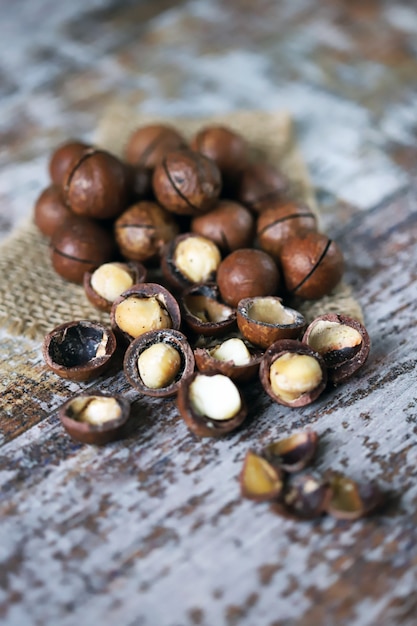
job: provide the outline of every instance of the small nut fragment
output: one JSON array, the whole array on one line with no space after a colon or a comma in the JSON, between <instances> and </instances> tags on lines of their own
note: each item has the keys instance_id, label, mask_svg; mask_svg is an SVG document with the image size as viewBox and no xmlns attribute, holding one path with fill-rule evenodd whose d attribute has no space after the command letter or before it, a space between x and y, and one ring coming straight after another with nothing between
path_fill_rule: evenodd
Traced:
<instances>
[{"instance_id":1,"label":"small nut fragment","mask_svg":"<svg viewBox=\"0 0 417 626\"><path fill-rule=\"evenodd\" d=\"M283 479L281 471L273 466L266 460L252 451L250 449L246 455L243 467L240 476L240 484L242 496L259 502L273 500L282 494L283 486Z\"/></svg>"},{"instance_id":2,"label":"small nut fragment","mask_svg":"<svg viewBox=\"0 0 417 626\"><path fill-rule=\"evenodd\" d=\"M230 361L236 365L243 365L248 364L251 360L251 355L245 344L241 339L236 337L237 338L231 338L218 345L217 347L210 352L211 356L221 361Z\"/></svg>"},{"instance_id":3,"label":"small nut fragment","mask_svg":"<svg viewBox=\"0 0 417 626\"><path fill-rule=\"evenodd\" d=\"M168 312L162 305L156 296L144 297L130 296L119 303L115 310L115 320L117 325L122 331L135 338L148 331L172 327L172 321Z\"/></svg>"},{"instance_id":4,"label":"small nut fragment","mask_svg":"<svg viewBox=\"0 0 417 626\"><path fill-rule=\"evenodd\" d=\"M98 426L110 421L120 419L122 412L121 407L117 400L113 397L95 396L81 397L75 398L69 407L67 412L68 416L78 421Z\"/></svg>"},{"instance_id":5,"label":"small nut fragment","mask_svg":"<svg viewBox=\"0 0 417 626\"><path fill-rule=\"evenodd\" d=\"M270 379L272 391L279 397L287 402L292 402L296 400L304 394L314 390L320 383L322 379L322 371L320 365L314 357L304 354L286 353L276 359L272 364L270 368Z\"/></svg>"},{"instance_id":6,"label":"small nut fragment","mask_svg":"<svg viewBox=\"0 0 417 626\"><path fill-rule=\"evenodd\" d=\"M316 452L318 444L318 434L314 431L302 431L291 435L268 444L262 451L263 456L273 465L278 467L287 472L292 473L297 472L303 469L310 463Z\"/></svg>"},{"instance_id":7,"label":"small nut fragment","mask_svg":"<svg viewBox=\"0 0 417 626\"><path fill-rule=\"evenodd\" d=\"M172 383L180 370L181 360L179 353L173 346L166 343L161 342L152 345L141 353L138 359L138 370L144 384L151 389L157 389L165 387Z\"/></svg>"},{"instance_id":8,"label":"small nut fragment","mask_svg":"<svg viewBox=\"0 0 417 626\"><path fill-rule=\"evenodd\" d=\"M105 299L111 302L115 300L120 294L133 285L133 278L124 264L115 262L103 264L94 271L91 277L91 285L95 292Z\"/></svg>"},{"instance_id":9,"label":"small nut fragment","mask_svg":"<svg viewBox=\"0 0 417 626\"><path fill-rule=\"evenodd\" d=\"M232 419L241 409L242 405L240 395L235 384L226 376L219 374L212 376L200 375L196 376L189 389L189 397L192 409L200 415L207 417L211 419L220 421Z\"/></svg>"},{"instance_id":10,"label":"small nut fragment","mask_svg":"<svg viewBox=\"0 0 417 626\"><path fill-rule=\"evenodd\" d=\"M190 235L179 242L175 250L174 257L175 264L180 272L189 280L195 283L204 282L208 280L216 271L221 261L221 256L217 245L205 237Z\"/></svg>"},{"instance_id":11,"label":"small nut fragment","mask_svg":"<svg viewBox=\"0 0 417 626\"><path fill-rule=\"evenodd\" d=\"M354 520L365 516L381 505L383 501L383 495L376 483L371 482L360 484L353 480L338 472L329 472L328 477L330 488L330 497L327 504L327 512L337 519Z\"/></svg>"}]
</instances>

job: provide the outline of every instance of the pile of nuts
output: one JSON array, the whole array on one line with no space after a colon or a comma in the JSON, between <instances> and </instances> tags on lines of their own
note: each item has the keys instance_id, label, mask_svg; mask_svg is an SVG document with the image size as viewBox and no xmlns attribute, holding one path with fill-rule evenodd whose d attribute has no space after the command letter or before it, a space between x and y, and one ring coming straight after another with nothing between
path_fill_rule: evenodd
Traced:
<instances>
[{"instance_id":1,"label":"pile of nuts","mask_svg":"<svg viewBox=\"0 0 417 626\"><path fill-rule=\"evenodd\" d=\"M360 484L338 472L328 471L323 477L309 473L293 476L306 468L315 457L319 441L318 434L314 431L304 431L268 444L258 453L252 450L247 452L240 475L240 486L242 496L256 502L271 502L273 511L287 518L299 520L309 520L320 517L327 513L339 520L356 520L373 512L383 504L383 495L376 484L372 482Z\"/></svg>"},{"instance_id":2,"label":"pile of nuts","mask_svg":"<svg viewBox=\"0 0 417 626\"><path fill-rule=\"evenodd\" d=\"M307 326L303 316L290 306L292 298L317 299L331 292L343 276L343 256L337 244L317 229L316 217L308 207L292 198L290 182L277 167L265 162L253 162L246 139L229 128L217 125L201 129L188 144L177 130L165 125L151 125L138 128L129 138L123 161L107 151L73 140L56 149L49 162L51 184L36 201L34 220L41 232L49 238L53 269L64 279L84 285L86 297L99 310L109 312L109 326L86 320L70 321L52 330L44 340L43 352L46 365L60 376L84 382L98 376L110 365L117 351L124 351L124 372L129 383L143 394L158 397L177 395L178 410L192 432L199 436L222 436L238 428L248 415L242 385L259 376L264 390L279 404L296 408L314 401L330 383L339 384L349 378L365 363L371 345L364 325L342 313L322 315ZM89 443L104 443L118 436L129 412L122 398L85 394L66 403L59 411L63 425L74 438Z\"/></svg>"}]
</instances>

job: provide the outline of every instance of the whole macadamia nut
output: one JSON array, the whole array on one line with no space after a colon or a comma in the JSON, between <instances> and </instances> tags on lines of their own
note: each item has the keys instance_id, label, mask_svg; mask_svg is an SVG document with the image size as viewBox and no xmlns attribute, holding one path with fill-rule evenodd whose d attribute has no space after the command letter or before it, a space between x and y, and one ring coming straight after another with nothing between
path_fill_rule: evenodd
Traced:
<instances>
[{"instance_id":1,"label":"whole macadamia nut","mask_svg":"<svg viewBox=\"0 0 417 626\"><path fill-rule=\"evenodd\" d=\"M186 142L183 136L174 128L170 126L162 124L152 124L137 128L131 135L125 149L126 160L129 164L136 165L140 165L149 170L153 170L160 161L165 157L167 153L186 147Z\"/></svg>"},{"instance_id":2,"label":"whole macadamia nut","mask_svg":"<svg viewBox=\"0 0 417 626\"><path fill-rule=\"evenodd\" d=\"M246 164L248 159L249 149L247 142L242 136L231 129L220 125L218 126L209 126L201 129L194 137L191 142L191 148L197 151L216 162L223 176L229 176L238 171Z\"/></svg>"},{"instance_id":3,"label":"whole macadamia nut","mask_svg":"<svg viewBox=\"0 0 417 626\"><path fill-rule=\"evenodd\" d=\"M60 227L64 220L70 216L71 212L65 204L63 200L60 188L56 185L51 185L42 191L35 204L34 211L34 223L43 234L48 237L52 237L56 229Z\"/></svg>"},{"instance_id":4,"label":"whole macadamia nut","mask_svg":"<svg viewBox=\"0 0 417 626\"><path fill-rule=\"evenodd\" d=\"M228 255L220 264L217 271L217 281L223 301L231 306L236 307L241 299L258 296L276 295L280 286L280 273L274 260L265 252L255 249L248 248L237 250Z\"/></svg>"},{"instance_id":5,"label":"whole macadamia nut","mask_svg":"<svg viewBox=\"0 0 417 626\"><path fill-rule=\"evenodd\" d=\"M255 223L253 216L249 210L239 203L227 200L222 200L217 203L213 209L202 215L193 218L191 224L191 231L197 233L214 241L224 254L242 248L250 247L254 237Z\"/></svg>"},{"instance_id":6,"label":"whole macadamia nut","mask_svg":"<svg viewBox=\"0 0 417 626\"><path fill-rule=\"evenodd\" d=\"M50 157L49 166L48 166L51 179L54 184L61 187L64 183L68 171L74 163L76 163L86 151L91 149L91 145L77 140L68 141L57 147Z\"/></svg>"}]
</instances>

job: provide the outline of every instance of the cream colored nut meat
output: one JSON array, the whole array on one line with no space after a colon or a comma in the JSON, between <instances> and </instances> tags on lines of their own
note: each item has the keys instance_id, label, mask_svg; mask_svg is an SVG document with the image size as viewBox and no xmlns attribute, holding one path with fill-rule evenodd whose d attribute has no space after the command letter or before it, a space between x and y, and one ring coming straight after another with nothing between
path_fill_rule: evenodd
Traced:
<instances>
[{"instance_id":1,"label":"cream colored nut meat","mask_svg":"<svg viewBox=\"0 0 417 626\"><path fill-rule=\"evenodd\" d=\"M248 312L249 317L255 321L268 324L283 325L287 325L294 324L295 320L294 315L288 312L278 299L273 297L266 297L264 298L256 298L250 306Z\"/></svg>"},{"instance_id":2,"label":"cream colored nut meat","mask_svg":"<svg viewBox=\"0 0 417 626\"><path fill-rule=\"evenodd\" d=\"M326 352L343 350L345 348L354 348L358 346L362 343L362 338L360 333L353 327L336 322L324 321L325 320L316 322L310 333L308 340L308 344L315 350L321 354L325 354Z\"/></svg>"},{"instance_id":3,"label":"cream colored nut meat","mask_svg":"<svg viewBox=\"0 0 417 626\"><path fill-rule=\"evenodd\" d=\"M319 363L314 357L307 355L292 353L287 353L275 359L270 368L270 381L272 390L276 395L286 402L292 402L299 398L300 396L313 390L319 385L322 379L322 371Z\"/></svg>"},{"instance_id":4,"label":"cream colored nut meat","mask_svg":"<svg viewBox=\"0 0 417 626\"><path fill-rule=\"evenodd\" d=\"M70 417L79 421L98 426L110 421L119 419L122 413L120 405L115 398L96 396L90 396L88 397L81 397L74 399L70 406Z\"/></svg>"},{"instance_id":5,"label":"cream colored nut meat","mask_svg":"<svg viewBox=\"0 0 417 626\"><path fill-rule=\"evenodd\" d=\"M161 342L152 345L141 353L138 359L138 368L141 379L146 386L153 389L157 389L166 387L174 381L180 369L181 363L181 358L177 350L172 346L166 343Z\"/></svg>"},{"instance_id":6,"label":"cream colored nut meat","mask_svg":"<svg viewBox=\"0 0 417 626\"><path fill-rule=\"evenodd\" d=\"M113 302L116 298L133 285L133 277L122 263L106 263L97 268L93 273L91 277L91 286L97 294L109 302Z\"/></svg>"},{"instance_id":7,"label":"cream colored nut meat","mask_svg":"<svg viewBox=\"0 0 417 626\"><path fill-rule=\"evenodd\" d=\"M175 250L174 259L176 265L180 272L191 281L196 283L205 281L209 279L213 272L217 270L221 260L220 252L217 246L210 240L199 236L191 236L180 241Z\"/></svg>"},{"instance_id":8,"label":"cream colored nut meat","mask_svg":"<svg viewBox=\"0 0 417 626\"><path fill-rule=\"evenodd\" d=\"M156 330L172 327L172 321L167 311L155 296L142 298L133 296L127 298L118 304L115 311L115 320L118 327L129 335L135 338L150 330Z\"/></svg>"},{"instance_id":9,"label":"cream colored nut meat","mask_svg":"<svg viewBox=\"0 0 417 626\"><path fill-rule=\"evenodd\" d=\"M210 352L211 356L221 361L230 361L238 366L247 364L251 361L251 356L244 342L239 338L231 338L222 343Z\"/></svg>"},{"instance_id":10,"label":"cream colored nut meat","mask_svg":"<svg viewBox=\"0 0 417 626\"><path fill-rule=\"evenodd\" d=\"M189 399L193 410L197 413L201 415L214 420L223 421L233 418L240 410L242 406L240 395L236 386L228 377L220 374L212 376L201 375L196 376L189 389Z\"/></svg>"}]
</instances>

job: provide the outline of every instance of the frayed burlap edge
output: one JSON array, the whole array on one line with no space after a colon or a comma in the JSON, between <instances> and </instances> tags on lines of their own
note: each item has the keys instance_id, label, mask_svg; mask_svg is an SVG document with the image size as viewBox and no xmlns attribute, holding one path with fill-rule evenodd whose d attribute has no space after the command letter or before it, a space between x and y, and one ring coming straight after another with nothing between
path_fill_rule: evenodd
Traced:
<instances>
[{"instance_id":1,"label":"frayed burlap edge","mask_svg":"<svg viewBox=\"0 0 417 626\"><path fill-rule=\"evenodd\" d=\"M68 283L55 273L51 265L48 242L29 220L16 229L0 246L0 325L13 335L22 335L35 339L41 338L58 324L75 319L88 319L109 323L109 315L98 311L90 305L81 286ZM95 143L117 154L121 154L129 135L138 125L156 121L168 122L180 129L188 138L199 128L207 124L219 123L228 125L245 136L253 148L256 155L280 166L292 182L292 193L299 199L304 200L320 216L307 169L294 139L292 120L286 112L269 113L265 112L241 111L218 116L195 119L168 119L141 115L125 105L116 103L108 109L98 125ZM317 301L300 303L300 309L309 321L321 313L338 312L363 320L360 304L352 296L350 288L342 283L329 295Z\"/></svg>"}]
</instances>

